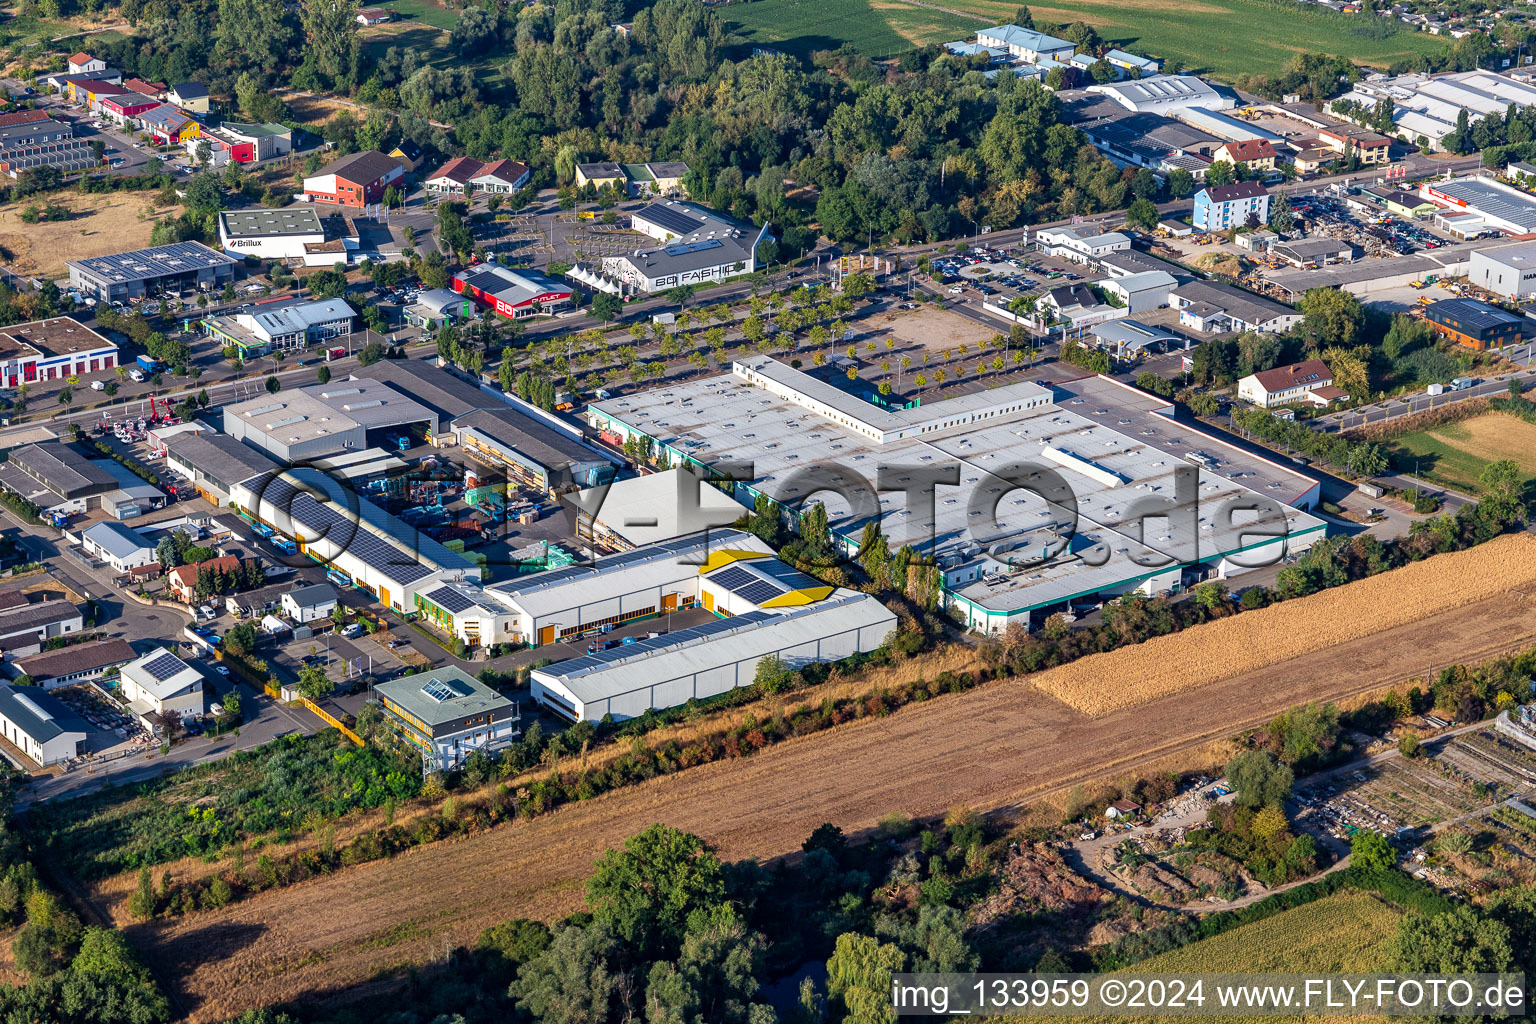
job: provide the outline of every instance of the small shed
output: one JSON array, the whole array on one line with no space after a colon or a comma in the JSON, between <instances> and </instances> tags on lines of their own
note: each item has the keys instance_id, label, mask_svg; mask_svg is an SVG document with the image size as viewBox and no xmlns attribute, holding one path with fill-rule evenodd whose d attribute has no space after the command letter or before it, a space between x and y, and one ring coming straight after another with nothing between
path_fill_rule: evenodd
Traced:
<instances>
[{"instance_id":1,"label":"small shed","mask_svg":"<svg viewBox=\"0 0 1536 1024\"><path fill-rule=\"evenodd\" d=\"M1140 804L1128 799L1122 799L1110 804L1105 813L1105 817L1112 820L1136 817L1140 811Z\"/></svg>"}]
</instances>

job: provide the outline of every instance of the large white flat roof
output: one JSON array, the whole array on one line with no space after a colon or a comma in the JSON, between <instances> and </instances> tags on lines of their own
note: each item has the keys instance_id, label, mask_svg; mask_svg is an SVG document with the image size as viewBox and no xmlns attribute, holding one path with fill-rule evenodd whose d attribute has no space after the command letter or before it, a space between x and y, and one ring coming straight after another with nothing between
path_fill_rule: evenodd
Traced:
<instances>
[{"instance_id":1,"label":"large white flat roof","mask_svg":"<svg viewBox=\"0 0 1536 1024\"><path fill-rule=\"evenodd\" d=\"M1221 441L1171 417L1171 404L1106 377L1090 377L1038 389L1053 400L982 420L963 415L1007 389L997 388L923 406L925 417L952 425L884 444L732 375L689 381L592 405L594 421L615 420L707 465L728 461L753 463L752 488L792 507L814 494L825 501L833 530L856 540L875 508L892 547L908 543L934 554L946 569L1013 562L1004 584L958 591L990 609L1014 611L1051 604L1157 574L1129 557L1140 550L1139 521L1157 503L1173 504L1172 522L1160 531L1151 518L1145 547L1181 565L1272 542L1249 527L1295 534L1324 528L1322 521L1290 507L1316 487L1316 480ZM887 467L897 487L909 485L919 470L958 467L960 485L936 487L932 516L899 491L877 491L877 467ZM1195 471L1196 493L1175 500L1175 470ZM1014 485L1025 463L1039 493ZM1259 506L1257 521L1246 512L1229 521L1225 511L1237 506ZM1185 457L1193 452L1205 456L1200 466ZM1058 550L1071 534L1071 551Z\"/></svg>"}]
</instances>

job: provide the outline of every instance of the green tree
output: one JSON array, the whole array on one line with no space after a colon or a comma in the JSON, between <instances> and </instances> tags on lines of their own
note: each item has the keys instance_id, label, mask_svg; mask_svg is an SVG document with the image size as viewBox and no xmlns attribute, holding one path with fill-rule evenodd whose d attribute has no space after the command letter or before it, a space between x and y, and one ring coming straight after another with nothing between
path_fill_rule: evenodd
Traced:
<instances>
[{"instance_id":1,"label":"green tree","mask_svg":"<svg viewBox=\"0 0 1536 1024\"><path fill-rule=\"evenodd\" d=\"M265 385L265 389L271 394L276 394L281 390L282 384L279 378L274 375L270 375L266 378Z\"/></svg>"},{"instance_id":2,"label":"green tree","mask_svg":"<svg viewBox=\"0 0 1536 1024\"><path fill-rule=\"evenodd\" d=\"M1155 229L1160 219L1156 206L1150 199L1138 198L1130 204L1126 212L1126 222L1129 226L1147 231Z\"/></svg>"},{"instance_id":3,"label":"green tree","mask_svg":"<svg viewBox=\"0 0 1536 1024\"><path fill-rule=\"evenodd\" d=\"M845 932L837 938L833 955L828 961L828 995L842 1004L845 1013L844 1024L893 1024L898 1019L890 997L893 974L905 969L906 957L900 948L892 944L881 944L875 937Z\"/></svg>"},{"instance_id":4,"label":"green tree","mask_svg":"<svg viewBox=\"0 0 1536 1024\"><path fill-rule=\"evenodd\" d=\"M611 1015L620 997L621 971L619 967L620 946L604 923L599 921L586 928L570 926L560 931L545 950L519 968L517 980L509 987L509 996L517 1001L517 1005L543 1024L603 1024L614 1019Z\"/></svg>"},{"instance_id":5,"label":"green tree","mask_svg":"<svg viewBox=\"0 0 1536 1024\"><path fill-rule=\"evenodd\" d=\"M1279 763L1271 753L1261 750L1249 750L1238 753L1228 764L1226 770L1227 781L1234 791L1235 802L1244 807L1256 808L1268 805L1279 805L1289 796L1294 780L1293 771L1287 766Z\"/></svg>"},{"instance_id":6,"label":"green tree","mask_svg":"<svg viewBox=\"0 0 1536 1024\"><path fill-rule=\"evenodd\" d=\"M1380 876L1395 869L1398 861L1398 855L1389 842L1377 832L1369 829L1359 829L1351 840L1351 868L1367 876Z\"/></svg>"},{"instance_id":7,"label":"green tree","mask_svg":"<svg viewBox=\"0 0 1536 1024\"><path fill-rule=\"evenodd\" d=\"M309 700L318 701L331 694L335 688L334 682L330 680L323 669L315 665L306 665L299 670L298 677L298 686L300 694Z\"/></svg>"},{"instance_id":8,"label":"green tree","mask_svg":"<svg viewBox=\"0 0 1536 1024\"><path fill-rule=\"evenodd\" d=\"M1514 960L1509 927L1501 921L1483 915L1471 905L1462 903L1445 912L1429 915L1415 908L1400 922L1392 949L1392 961L1395 969L1405 973L1446 974L1498 973L1510 970Z\"/></svg>"},{"instance_id":9,"label":"green tree","mask_svg":"<svg viewBox=\"0 0 1536 1024\"><path fill-rule=\"evenodd\" d=\"M1348 347L1356 344L1365 322L1365 309L1358 297L1342 289L1330 288L1317 288L1306 291L1297 307L1304 315L1303 327L1317 338L1320 345Z\"/></svg>"},{"instance_id":10,"label":"green tree","mask_svg":"<svg viewBox=\"0 0 1536 1024\"><path fill-rule=\"evenodd\" d=\"M701 920L725 900L723 865L701 838L663 824L655 824L626 840L622 850L608 850L599 860L586 892L594 919L610 928L613 934L632 946L642 958L661 958L675 951L690 918Z\"/></svg>"}]
</instances>

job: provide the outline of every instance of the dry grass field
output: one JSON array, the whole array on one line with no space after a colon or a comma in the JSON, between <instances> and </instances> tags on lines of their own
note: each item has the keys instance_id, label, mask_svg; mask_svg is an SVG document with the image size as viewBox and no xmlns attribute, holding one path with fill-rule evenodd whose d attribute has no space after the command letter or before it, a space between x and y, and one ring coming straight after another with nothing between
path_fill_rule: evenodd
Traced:
<instances>
[{"instance_id":1,"label":"dry grass field","mask_svg":"<svg viewBox=\"0 0 1536 1024\"><path fill-rule=\"evenodd\" d=\"M1432 662L1472 661L1536 642L1536 603L1482 587L1477 600L1449 610L1424 609L1434 628L1419 619L1325 649L1300 654L1094 719L1019 678L1006 680L768 748L749 758L709 764L462 840L445 841L210 911L128 928L129 934L172 988L193 1021L222 1021L254 1005L285 1001L320 1004L337 989L394 985L414 965L440 956L445 943L468 943L486 926L514 916L553 918L581 907L584 882L600 852L656 820L695 832L716 845L723 857L767 859L794 852L818 824L831 821L857 837L894 810L925 818L962 806L1013 813L1048 803L1073 786L1186 765L1209 765L1216 742L1308 700L1343 700L1402 681ZM1206 625L1190 632L1210 637L1206 660L1218 665L1233 654L1227 637ZM98 899L110 905L129 887L119 879Z\"/></svg>"},{"instance_id":2,"label":"dry grass field","mask_svg":"<svg viewBox=\"0 0 1536 1024\"><path fill-rule=\"evenodd\" d=\"M156 205L156 193L118 192L87 195L68 193L0 205L0 260L20 275L56 279L67 275L66 261L113 253L148 246L155 219L179 212L179 206L164 207ZM68 220L27 224L21 220L21 212L29 205L51 202L70 208L71 216ZM145 214L153 206L154 218Z\"/></svg>"},{"instance_id":3,"label":"dry grass field","mask_svg":"<svg viewBox=\"0 0 1536 1024\"><path fill-rule=\"evenodd\" d=\"M1418 472L1462 491L1476 493L1481 490L1480 475L1490 463L1504 459L1515 460L1528 480L1536 477L1536 425L1511 415L1491 412L1460 421L1444 424L1395 438L1389 446L1399 466L1411 466Z\"/></svg>"},{"instance_id":4,"label":"dry grass field","mask_svg":"<svg viewBox=\"0 0 1536 1024\"><path fill-rule=\"evenodd\" d=\"M1045 671L1031 678L1036 686L1087 715L1100 716L1206 684L1238 672L1251 672L1307 652L1324 650L1409 623L1429 620L1440 614L1500 592L1528 593L1536 588L1536 537L1520 532L1463 552L1441 555L1343 587L1250 612Z\"/></svg>"}]
</instances>

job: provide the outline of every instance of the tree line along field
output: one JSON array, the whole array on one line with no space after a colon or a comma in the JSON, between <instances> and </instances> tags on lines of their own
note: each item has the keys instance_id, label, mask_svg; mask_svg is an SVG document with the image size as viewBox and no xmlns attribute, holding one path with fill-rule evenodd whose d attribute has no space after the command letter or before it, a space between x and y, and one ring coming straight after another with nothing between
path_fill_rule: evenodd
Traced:
<instances>
[{"instance_id":1,"label":"tree line along field","mask_svg":"<svg viewBox=\"0 0 1536 1024\"><path fill-rule=\"evenodd\" d=\"M1106 42L1180 62L1187 68L1230 81L1242 74L1275 74L1301 53L1329 53L1382 68L1401 58L1444 50L1445 39L1405 29L1380 38L1363 34L1361 19L1288 0L1053 0L1046 6L1029 5L1038 24L1083 21L1094 27ZM897 0L757 0L725 9L735 29L751 42L803 53L850 43L867 56L882 57L916 45L973 37L976 29L1011 20L1018 5L1010 0L941 0L923 7Z\"/></svg>"}]
</instances>

